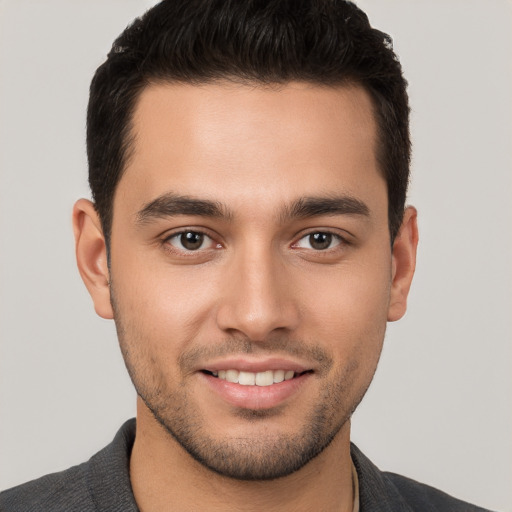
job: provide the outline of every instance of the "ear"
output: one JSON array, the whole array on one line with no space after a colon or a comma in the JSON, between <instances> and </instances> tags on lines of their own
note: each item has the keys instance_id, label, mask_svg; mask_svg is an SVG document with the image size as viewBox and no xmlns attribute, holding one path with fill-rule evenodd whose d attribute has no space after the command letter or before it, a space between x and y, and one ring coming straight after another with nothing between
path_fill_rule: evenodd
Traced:
<instances>
[{"instance_id":1,"label":"ear","mask_svg":"<svg viewBox=\"0 0 512 512\"><path fill-rule=\"evenodd\" d=\"M417 212L414 207L407 207L400 230L394 241L392 255L392 282L390 296L390 302L388 312L388 321L396 321L403 317L406 311L408 295L415 269L417 247L418 243Z\"/></svg>"},{"instance_id":2,"label":"ear","mask_svg":"<svg viewBox=\"0 0 512 512\"><path fill-rule=\"evenodd\" d=\"M109 271L107 261L106 245L98 214L92 202L85 199L80 199L75 204L73 210L73 227L75 239L75 249L78 269L93 301L96 313L104 319L113 319L113 312L110 300Z\"/></svg>"}]
</instances>

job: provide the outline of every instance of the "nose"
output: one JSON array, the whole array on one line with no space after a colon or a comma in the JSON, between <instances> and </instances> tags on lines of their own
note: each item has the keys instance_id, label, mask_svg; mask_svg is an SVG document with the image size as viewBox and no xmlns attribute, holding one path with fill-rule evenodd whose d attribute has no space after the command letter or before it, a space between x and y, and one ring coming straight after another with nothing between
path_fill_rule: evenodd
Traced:
<instances>
[{"instance_id":1,"label":"nose","mask_svg":"<svg viewBox=\"0 0 512 512\"><path fill-rule=\"evenodd\" d=\"M230 261L228 274L217 311L217 324L220 329L231 334L241 334L253 341L265 341L272 332L279 331L292 331L297 328L299 321L299 309L297 298L293 297L293 285L286 269L286 264L269 251L261 250L257 252L249 251L238 255Z\"/></svg>"}]
</instances>

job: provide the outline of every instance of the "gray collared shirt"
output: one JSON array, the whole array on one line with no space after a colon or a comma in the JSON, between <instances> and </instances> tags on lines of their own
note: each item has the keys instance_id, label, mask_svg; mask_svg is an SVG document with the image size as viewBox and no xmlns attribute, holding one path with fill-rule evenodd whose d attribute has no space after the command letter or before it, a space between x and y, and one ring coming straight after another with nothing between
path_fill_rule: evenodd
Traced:
<instances>
[{"instance_id":1,"label":"gray collared shirt","mask_svg":"<svg viewBox=\"0 0 512 512\"><path fill-rule=\"evenodd\" d=\"M136 423L133 419L126 422L117 433L112 443L96 454L87 462L64 471L48 475L0 493L0 512L139 512L132 492L129 475L129 463L131 451L135 437ZM382 472L352 444L351 455L356 470L359 490L359 512L490 512L483 509L458 500L436 489L395 474Z\"/></svg>"}]
</instances>

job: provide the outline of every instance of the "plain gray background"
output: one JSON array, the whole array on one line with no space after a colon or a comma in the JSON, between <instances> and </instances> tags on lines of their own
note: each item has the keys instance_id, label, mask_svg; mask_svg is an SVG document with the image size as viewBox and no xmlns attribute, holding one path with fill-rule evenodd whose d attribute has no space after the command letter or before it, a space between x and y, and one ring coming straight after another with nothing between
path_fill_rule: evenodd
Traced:
<instances>
[{"instance_id":1,"label":"plain gray background","mask_svg":"<svg viewBox=\"0 0 512 512\"><path fill-rule=\"evenodd\" d=\"M504 0L366 0L358 2L368 13L374 25L392 35L410 85L414 149L413 178L409 202L419 208L421 237L417 272L406 318L390 326L378 373L353 422L353 439L377 465L438 487L461 498L501 511L512 511L512 149L512 4ZM154 3L148 0L0 0L0 489L82 462L110 441L121 422L135 413L135 396L119 353L113 323L97 318L75 267L70 215L74 199L89 195L86 182L85 115L89 81L115 38L130 20Z\"/></svg>"}]
</instances>

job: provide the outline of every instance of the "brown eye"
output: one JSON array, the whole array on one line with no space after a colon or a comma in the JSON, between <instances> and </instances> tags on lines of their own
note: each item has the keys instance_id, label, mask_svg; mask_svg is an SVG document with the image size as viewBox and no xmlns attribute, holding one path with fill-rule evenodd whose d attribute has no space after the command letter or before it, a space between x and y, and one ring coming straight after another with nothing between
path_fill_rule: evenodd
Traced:
<instances>
[{"instance_id":1,"label":"brown eye","mask_svg":"<svg viewBox=\"0 0 512 512\"><path fill-rule=\"evenodd\" d=\"M309 242L312 248L318 250L323 250L328 249L332 242L332 235L328 233L315 233L310 235L309 236Z\"/></svg>"},{"instance_id":2,"label":"brown eye","mask_svg":"<svg viewBox=\"0 0 512 512\"><path fill-rule=\"evenodd\" d=\"M296 246L297 247L305 249L312 249L316 251L321 251L329 249L335 247L341 243L341 238L333 233L325 232L315 232L307 235L300 239Z\"/></svg>"},{"instance_id":3,"label":"brown eye","mask_svg":"<svg viewBox=\"0 0 512 512\"><path fill-rule=\"evenodd\" d=\"M169 238L168 241L172 246L178 249L188 251L195 251L204 248L205 245L213 241L208 236L203 233L192 231L185 231L187 232L178 233Z\"/></svg>"}]
</instances>

